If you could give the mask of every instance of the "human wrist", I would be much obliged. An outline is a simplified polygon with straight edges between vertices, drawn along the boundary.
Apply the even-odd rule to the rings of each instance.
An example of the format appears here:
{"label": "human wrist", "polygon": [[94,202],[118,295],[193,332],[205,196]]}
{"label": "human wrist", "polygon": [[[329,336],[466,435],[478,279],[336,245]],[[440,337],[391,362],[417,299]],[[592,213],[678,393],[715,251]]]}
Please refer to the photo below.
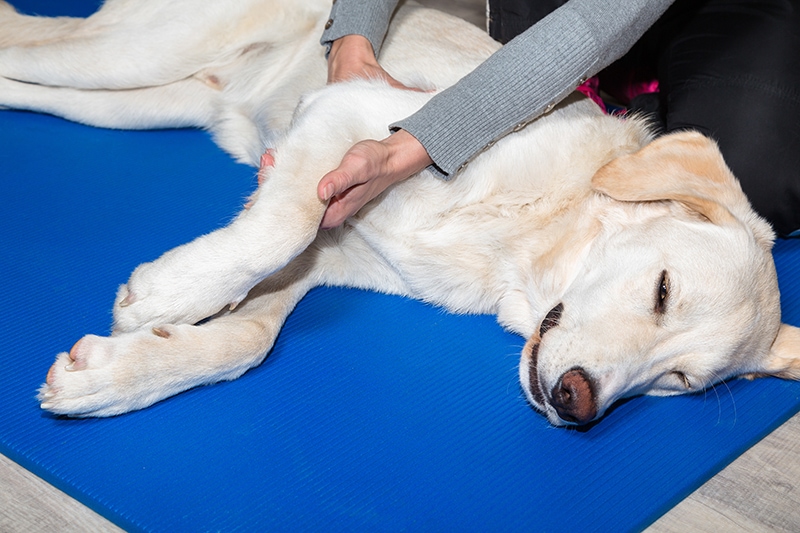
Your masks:
{"label": "human wrist", "polygon": [[390,166],[389,173],[396,176],[403,176],[399,179],[404,179],[424,169],[433,163],[433,162],[424,146],[410,133],[401,128],[383,141],[389,152],[389,158]]}
{"label": "human wrist", "polygon": [[348,78],[361,73],[366,65],[372,66],[378,64],[374,53],[372,45],[366,37],[358,34],[350,34],[342,37],[332,42],[328,60],[328,83],[342,81]]}
{"label": "human wrist", "polygon": [[347,34],[335,40],[331,43],[331,51],[330,55],[337,55],[342,52],[344,53],[368,57],[375,58],[374,50],[370,41],[362,35],[358,34]]}

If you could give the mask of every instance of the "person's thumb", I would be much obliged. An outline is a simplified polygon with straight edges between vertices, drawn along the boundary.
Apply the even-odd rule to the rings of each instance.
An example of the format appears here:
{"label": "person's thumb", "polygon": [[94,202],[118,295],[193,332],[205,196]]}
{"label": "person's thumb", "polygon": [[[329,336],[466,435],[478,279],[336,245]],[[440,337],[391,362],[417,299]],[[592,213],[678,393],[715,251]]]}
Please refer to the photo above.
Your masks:
{"label": "person's thumb", "polygon": [[318,185],[318,196],[323,201],[327,201],[355,186],[363,183],[374,177],[371,169],[375,166],[372,160],[376,155],[374,147],[370,145],[370,141],[362,141],[351,148],[345,155],[337,168],[323,176]]}

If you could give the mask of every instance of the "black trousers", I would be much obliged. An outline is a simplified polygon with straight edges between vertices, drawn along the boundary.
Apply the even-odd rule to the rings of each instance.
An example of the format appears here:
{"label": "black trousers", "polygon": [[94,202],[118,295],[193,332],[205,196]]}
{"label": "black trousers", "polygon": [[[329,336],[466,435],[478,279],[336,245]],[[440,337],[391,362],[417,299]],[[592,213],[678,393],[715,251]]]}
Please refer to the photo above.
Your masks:
{"label": "black trousers", "polygon": [[[633,72],[659,80],[660,92],[656,97],[635,98],[630,106],[653,114],[666,132],[694,128],[717,141],[728,165],[737,177],[756,211],[770,221],[779,234],[787,235],[800,229],[800,0],[677,0],[626,56],[600,74],[602,88]],[[490,33],[497,41],[506,42],[562,4],[566,0],[490,0]]]}

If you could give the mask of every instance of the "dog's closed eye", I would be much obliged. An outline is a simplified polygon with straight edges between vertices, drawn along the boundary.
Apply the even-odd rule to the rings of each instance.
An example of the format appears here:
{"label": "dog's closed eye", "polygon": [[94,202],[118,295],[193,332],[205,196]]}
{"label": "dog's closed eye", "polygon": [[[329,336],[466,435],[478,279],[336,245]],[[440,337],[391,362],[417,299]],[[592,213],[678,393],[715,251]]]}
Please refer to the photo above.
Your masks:
{"label": "dog's closed eye", "polygon": [[654,312],[658,315],[663,315],[666,311],[669,293],[669,279],[667,271],[663,270],[660,275],[658,282],[656,286]]}
{"label": "dog's closed eye", "polygon": [[688,378],[683,372],[677,371],[673,371],[672,374],[676,377],[682,382],[686,389],[691,389],[691,384]]}

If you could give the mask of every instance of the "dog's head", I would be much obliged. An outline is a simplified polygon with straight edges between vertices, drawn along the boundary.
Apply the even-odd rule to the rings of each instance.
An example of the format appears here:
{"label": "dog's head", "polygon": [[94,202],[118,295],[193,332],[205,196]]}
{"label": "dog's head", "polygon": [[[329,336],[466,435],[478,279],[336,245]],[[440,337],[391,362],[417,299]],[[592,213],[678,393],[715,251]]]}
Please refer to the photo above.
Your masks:
{"label": "dog's head", "polygon": [[642,394],[669,395],[694,392],[730,377],[772,375],[800,380],[800,329],[781,324],[778,286],[771,250],[774,236],[769,226],[753,211],[714,143],[698,133],[677,133],[660,138],[638,152],[615,159],[595,174],[592,187],[614,208],[607,210],[600,236],[593,241],[580,272],[526,344],[520,367],[521,383],[530,401],[556,425],[585,424],[598,418],[618,399]]}

